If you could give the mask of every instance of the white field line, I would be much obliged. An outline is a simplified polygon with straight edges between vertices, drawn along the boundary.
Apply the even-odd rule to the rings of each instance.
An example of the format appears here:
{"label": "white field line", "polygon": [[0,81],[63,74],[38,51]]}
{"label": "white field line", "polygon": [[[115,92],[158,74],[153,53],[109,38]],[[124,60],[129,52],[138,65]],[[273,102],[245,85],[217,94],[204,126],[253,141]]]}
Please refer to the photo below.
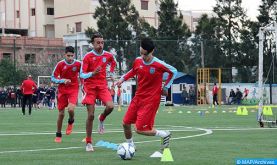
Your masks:
{"label": "white field line", "polygon": [[[0,136],[27,136],[32,135],[30,136],[37,135],[52,135],[57,133],[55,132],[22,132],[18,133],[0,133]],[[181,129],[179,130],[170,130],[168,131],[177,132],[183,132],[187,131],[188,132],[193,132],[198,131],[200,130],[185,129]],[[107,130],[106,133],[122,133],[123,131],[122,129],[118,130],[117,129],[115,130]],[[84,134],[87,132],[82,131],[78,131],[74,132],[73,130],[72,134]],[[91,133],[99,133],[95,131],[94,131]],[[161,128],[160,130],[162,130]]]}
{"label": "white field line", "polygon": [[[179,126],[171,126],[174,127],[189,128],[187,129],[181,130],[175,130],[173,129],[168,131],[176,132],[193,131],[204,131],[204,133],[194,135],[186,136],[181,137],[171,138],[171,140],[177,140],[190,138],[203,136],[208,135],[213,133],[213,131],[238,131],[257,130],[268,130],[277,129],[277,128],[213,128],[209,129],[201,128],[194,128],[196,130],[187,130],[190,129],[194,129],[191,127]],[[64,147],[66,148],[61,148],[43,149],[25,150],[4,151],[0,151],[0,154],[11,153],[19,153],[30,152],[49,151],[62,150],[79,149],[84,147]],[[11,134],[0,134],[0,136],[5,136],[12,135],[16,136],[25,135],[30,135],[49,134],[55,134],[53,133],[35,133],[31,134],[31,132],[27,134],[17,134],[19,135]],[[160,140],[151,140],[147,141],[143,141],[135,142],[137,144],[147,143],[154,142],[160,142]],[[117,130],[113,131],[107,131],[106,133],[120,132],[124,132],[122,131]],[[86,133],[84,132],[75,132],[78,133]],[[98,146],[93,146],[96,147]],[[170,126],[169,124],[168,126]]]}
{"label": "white field line", "polygon": [[[18,153],[31,152],[48,151],[62,150],[79,149],[84,147],[67,147],[65,148],[60,148],[44,149],[40,149],[26,150],[22,150],[6,151],[1,151],[0,154],[13,153]],[[200,136],[208,135],[212,133],[212,131],[207,129],[197,128],[195,128],[197,132],[198,131],[205,131],[205,133],[194,135],[181,137],[173,138],[170,139],[175,140],[189,138]],[[134,142],[137,144],[153,142],[159,141],[161,140],[152,140],[150,141],[146,141]],[[185,129],[187,130],[169,130],[169,131],[174,132],[181,131],[179,132],[190,131],[196,131],[194,130],[189,130]],[[108,131],[105,133],[118,132],[124,132],[122,131]],[[30,135],[32,134],[27,134]],[[33,134],[36,135],[38,134]],[[98,146],[93,146],[96,147]],[[84,131],[83,133],[85,133]]]}

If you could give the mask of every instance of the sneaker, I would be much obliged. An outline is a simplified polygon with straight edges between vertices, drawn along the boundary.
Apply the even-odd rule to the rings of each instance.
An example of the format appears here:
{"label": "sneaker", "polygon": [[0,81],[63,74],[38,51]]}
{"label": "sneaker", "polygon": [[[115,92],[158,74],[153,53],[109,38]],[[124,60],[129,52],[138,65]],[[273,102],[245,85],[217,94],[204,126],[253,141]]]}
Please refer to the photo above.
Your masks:
{"label": "sneaker", "polygon": [[100,121],[100,114],[98,117],[99,124],[98,125],[98,133],[100,134],[104,134],[105,129],[104,126],[104,121]]}
{"label": "sneaker", "polygon": [[54,141],[57,143],[61,143],[62,139],[61,137],[56,137]]}
{"label": "sneaker", "polygon": [[73,125],[74,124],[68,124],[67,128],[66,129],[66,135],[70,135],[72,133]]}
{"label": "sneaker", "polygon": [[93,152],[94,151],[93,147],[91,143],[87,143],[86,146],[86,151],[89,152]]}
{"label": "sneaker", "polygon": [[171,133],[169,131],[165,131],[167,132],[167,136],[166,136],[162,138],[161,139],[161,149],[163,152],[164,148],[168,148],[169,146],[169,141],[171,137]]}

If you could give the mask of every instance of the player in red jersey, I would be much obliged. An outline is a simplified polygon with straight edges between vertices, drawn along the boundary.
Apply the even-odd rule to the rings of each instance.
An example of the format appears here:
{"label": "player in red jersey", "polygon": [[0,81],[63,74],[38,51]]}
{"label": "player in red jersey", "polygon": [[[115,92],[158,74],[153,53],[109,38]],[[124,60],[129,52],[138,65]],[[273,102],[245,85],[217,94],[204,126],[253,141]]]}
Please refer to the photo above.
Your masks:
{"label": "player in red jersey", "polygon": [[65,56],[64,54],[65,59],[58,62],[51,76],[51,81],[58,84],[58,93],[57,100],[59,113],[57,121],[57,130],[56,135],[55,142],[60,143],[61,141],[62,135],[61,130],[64,117],[64,111],[67,106],[68,108],[69,117],[68,121],[68,125],[66,129],[66,133],[67,135],[71,134],[73,128],[74,118],[74,109],[76,105],[78,97],[78,92],[79,86],[78,77],[80,70],[81,66],[81,62],[77,60],[74,60],[74,48],[71,46],[69,46],[65,48]]}
{"label": "player in red jersey", "polygon": [[104,43],[103,36],[99,33],[94,33],[91,39],[93,46],[93,50],[85,55],[82,64],[80,77],[84,79],[84,96],[82,104],[86,105],[87,109],[86,133],[86,151],[94,151],[92,144],[92,132],[94,116],[95,106],[95,100],[98,98],[104,103],[106,107],[103,113],[101,113],[98,117],[99,122],[98,131],[100,134],[104,134],[104,121],[106,117],[113,111],[114,106],[111,95],[108,89],[108,84],[106,78],[106,69],[107,65],[110,65],[110,72],[113,73],[116,65],[116,62],[113,55],[108,52],[103,50]]}
{"label": "player in red jersey", "polygon": [[28,75],[27,79],[22,82],[21,89],[23,95],[22,108],[22,112],[24,116],[25,114],[25,107],[28,100],[29,111],[29,115],[31,115],[32,107],[32,96],[37,89],[37,85],[35,83],[32,79],[32,76],[30,75]]}
{"label": "player in red jersey", "polygon": [[[132,100],[130,105],[123,119],[123,125],[125,137],[127,142],[134,145],[132,137],[131,124],[135,124],[135,131],[139,134],[150,136],[157,136],[162,138],[162,144],[161,149],[168,147],[171,134],[169,131],[160,130],[154,129],[154,124],[156,113],[159,107],[161,95],[168,95],[168,89],[171,85],[178,71],[173,67],[153,56],[153,52],[155,47],[153,41],[148,38],[144,38],[141,42],[140,53],[141,57],[139,57],[134,61],[132,69],[126,74],[122,76],[116,84],[120,87],[122,83],[132,77],[137,76],[138,83],[136,92],[135,96]],[[162,83],[163,75],[166,71],[169,74],[165,83],[162,88]]]}

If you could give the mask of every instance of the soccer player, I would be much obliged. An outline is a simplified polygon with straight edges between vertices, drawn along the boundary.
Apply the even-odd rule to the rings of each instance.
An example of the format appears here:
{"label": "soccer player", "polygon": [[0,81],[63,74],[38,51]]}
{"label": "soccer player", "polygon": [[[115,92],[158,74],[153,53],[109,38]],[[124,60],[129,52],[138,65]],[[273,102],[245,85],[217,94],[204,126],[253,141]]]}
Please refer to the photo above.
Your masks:
{"label": "soccer player", "polygon": [[67,106],[68,108],[68,112],[69,116],[68,123],[66,130],[66,135],[70,135],[72,131],[73,127],[74,119],[74,109],[76,105],[78,97],[78,90],[79,88],[78,77],[80,70],[81,66],[81,62],[77,60],[74,59],[74,48],[71,46],[69,46],[65,48],[65,53],[64,57],[65,59],[58,62],[51,76],[51,81],[58,84],[58,94],[57,98],[58,108],[59,112],[57,122],[57,130],[56,135],[55,142],[60,143],[62,140],[62,132],[61,134],[62,125],[64,117],[64,111]]}
{"label": "soccer player", "polygon": [[86,151],[94,151],[92,144],[92,132],[96,99],[100,99],[104,103],[106,107],[103,113],[98,116],[99,123],[98,128],[98,132],[103,135],[104,131],[104,121],[107,116],[111,113],[114,108],[114,106],[111,95],[108,89],[106,77],[106,70],[108,63],[110,66],[110,72],[113,73],[116,65],[116,62],[113,55],[108,52],[103,50],[104,42],[102,34],[98,33],[94,33],[91,39],[93,46],[93,50],[85,55],[82,64],[80,77],[84,79],[84,91],[85,95],[82,101],[82,104],[86,105],[87,109],[86,132]]}
{"label": "soccer player", "polygon": [[[137,76],[138,80],[137,81],[138,83],[136,92],[134,97],[131,102],[125,115],[123,119],[123,125],[126,141],[132,145],[134,144],[132,137],[131,124],[135,124],[135,131],[139,134],[150,136],[157,136],[162,138],[161,150],[169,146],[169,140],[172,134],[168,131],[162,130],[158,130],[154,128],[154,124],[156,113],[159,107],[161,95],[168,95],[168,89],[172,83],[177,74],[177,70],[173,67],[153,56],[155,46],[152,40],[148,38],[144,38],[141,42],[140,51],[141,56],[135,59],[132,69],[127,73],[120,78],[120,80],[116,84],[119,88],[122,83],[132,77]],[[165,83],[162,88],[162,79],[165,72],[169,74]]]}
{"label": "soccer player", "polygon": [[29,115],[31,115],[32,107],[32,96],[37,89],[37,85],[35,83],[32,79],[32,76],[30,75],[28,75],[27,79],[23,81],[21,86],[21,90],[23,94],[23,95],[22,112],[24,116],[25,114],[25,109],[26,103],[28,100],[29,111]]}

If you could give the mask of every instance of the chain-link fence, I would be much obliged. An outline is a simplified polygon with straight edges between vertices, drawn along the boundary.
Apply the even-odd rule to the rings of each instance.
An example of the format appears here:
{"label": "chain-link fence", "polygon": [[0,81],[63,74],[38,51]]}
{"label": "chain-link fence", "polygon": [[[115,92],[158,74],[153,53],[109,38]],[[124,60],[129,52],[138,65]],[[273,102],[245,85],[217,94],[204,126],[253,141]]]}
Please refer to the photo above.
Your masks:
{"label": "chain-link fence", "polygon": [[[258,54],[257,49],[252,51],[253,54],[242,56],[241,55],[242,50],[237,50],[235,54],[233,49],[229,51],[233,52],[233,56],[229,58],[229,53],[224,51],[220,46],[221,43],[213,41],[191,40],[154,40],[156,47],[154,55],[175,67],[181,72],[196,76],[196,69],[201,67],[212,68],[222,68],[222,81],[227,83],[236,82],[257,82],[257,76]],[[39,76],[45,76],[50,75],[54,67],[59,60],[63,59],[64,49],[65,46],[62,40],[56,39],[51,40],[43,38],[18,38],[2,37],[0,47],[1,54],[0,58],[9,60],[14,65],[17,70],[22,70],[27,74],[31,74],[36,78]],[[104,49],[113,53],[117,59],[118,65],[117,70],[120,76],[127,71],[131,66],[135,58],[139,56],[140,40],[106,40]],[[265,74],[273,84],[277,75],[276,57],[273,53],[272,57],[265,57]],[[83,42],[77,42],[73,46],[77,48],[76,56],[80,61],[86,53],[92,49],[90,44]],[[271,68],[268,67],[272,64]]]}

